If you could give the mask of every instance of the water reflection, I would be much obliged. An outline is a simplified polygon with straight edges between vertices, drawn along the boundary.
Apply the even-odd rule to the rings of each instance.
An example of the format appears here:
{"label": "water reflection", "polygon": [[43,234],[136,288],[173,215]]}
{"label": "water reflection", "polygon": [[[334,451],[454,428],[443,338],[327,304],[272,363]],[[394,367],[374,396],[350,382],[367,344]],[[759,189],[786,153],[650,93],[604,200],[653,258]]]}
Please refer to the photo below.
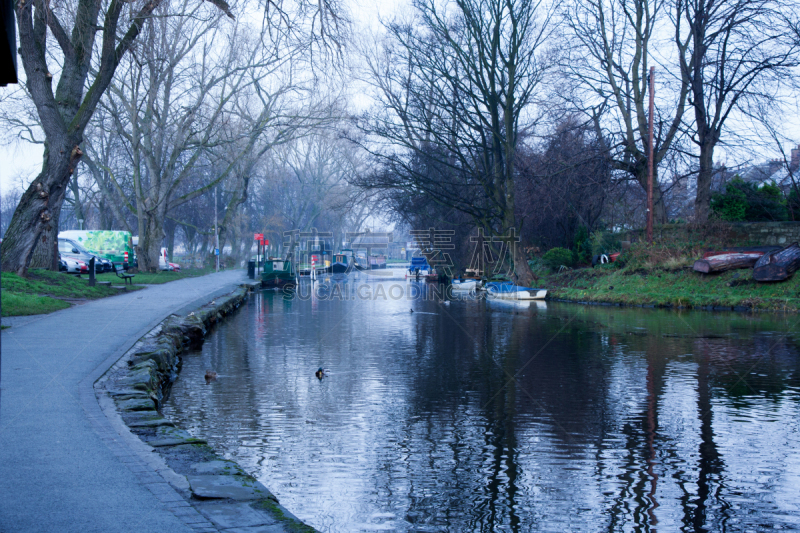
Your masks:
{"label": "water reflection", "polygon": [[[796,501],[800,501],[796,319],[728,314],[686,313],[551,304],[518,306],[453,295],[430,294],[431,286],[397,280],[362,277],[332,280],[322,292],[308,291],[308,297],[287,299],[279,292],[261,292],[210,336],[201,352],[187,356],[165,411],[261,479],[291,511],[321,531],[548,531],[753,530],[800,527]],[[218,371],[218,380],[207,387],[202,377],[207,367]],[[320,365],[330,372],[321,382],[313,374]],[[389,296],[393,284],[404,288],[402,297]]]}

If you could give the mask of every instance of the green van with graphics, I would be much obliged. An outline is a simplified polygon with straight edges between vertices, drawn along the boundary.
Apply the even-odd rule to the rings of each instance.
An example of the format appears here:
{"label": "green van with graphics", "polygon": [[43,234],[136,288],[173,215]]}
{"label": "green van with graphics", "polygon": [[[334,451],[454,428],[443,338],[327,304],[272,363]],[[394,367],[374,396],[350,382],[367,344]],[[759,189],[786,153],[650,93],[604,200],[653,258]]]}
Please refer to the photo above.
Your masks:
{"label": "green van with graphics", "polygon": [[88,251],[102,258],[107,259],[115,263],[123,264],[126,260],[125,254],[127,253],[127,261],[132,264],[134,257],[133,251],[132,236],[130,232],[126,231],[104,230],[71,230],[59,232],[58,237],[64,239],[68,239],[76,241]]}

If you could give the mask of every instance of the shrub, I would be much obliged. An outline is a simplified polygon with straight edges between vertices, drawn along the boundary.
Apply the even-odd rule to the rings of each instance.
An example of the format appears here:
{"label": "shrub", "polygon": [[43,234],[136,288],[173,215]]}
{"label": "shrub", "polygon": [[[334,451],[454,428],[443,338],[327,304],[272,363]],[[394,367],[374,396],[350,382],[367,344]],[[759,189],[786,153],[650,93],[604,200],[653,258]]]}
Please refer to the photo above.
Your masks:
{"label": "shrub", "polygon": [[546,265],[555,270],[559,269],[562,266],[572,267],[575,263],[575,257],[572,251],[564,248],[556,247],[546,252],[542,259]]}
{"label": "shrub", "polygon": [[620,235],[606,231],[598,230],[591,234],[590,238],[591,250],[591,255],[609,254],[621,250]]}
{"label": "shrub", "polygon": [[591,263],[592,246],[587,228],[584,226],[579,226],[575,233],[574,242],[574,249],[576,257],[576,262],[581,263]]}
{"label": "shrub", "polygon": [[773,184],[765,184],[760,187],[753,183],[744,182],[741,178],[736,177],[726,185],[725,193],[718,193],[713,195],[710,203],[711,209],[720,219],[728,221],[782,221],[788,219],[787,202],[780,188]]}

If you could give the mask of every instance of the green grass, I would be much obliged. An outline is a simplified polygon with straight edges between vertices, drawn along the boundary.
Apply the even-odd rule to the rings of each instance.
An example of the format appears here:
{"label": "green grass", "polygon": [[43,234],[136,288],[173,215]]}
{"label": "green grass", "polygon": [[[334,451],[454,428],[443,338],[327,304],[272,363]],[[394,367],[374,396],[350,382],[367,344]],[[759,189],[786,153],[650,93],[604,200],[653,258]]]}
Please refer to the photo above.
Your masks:
{"label": "green grass", "polygon": [[95,299],[118,294],[118,290],[111,287],[99,285],[89,288],[87,276],[80,278],[69,274],[39,269],[31,269],[28,274],[28,278],[24,278],[12,273],[2,272],[2,289],[23,294],[42,295],[65,298],[82,298]]}
{"label": "green grass", "polygon": [[37,296],[12,292],[4,289],[0,298],[2,305],[2,316],[16,316],[42,314],[50,313],[62,309],[70,307],[69,303],[55,298],[44,296]]}
{"label": "green grass", "polygon": [[726,307],[744,307],[756,310],[789,311],[800,311],[800,278],[796,275],[784,282],[760,283],[752,280],[752,269],[743,269],[708,275],[699,274],[686,267],[672,270],[661,268],[642,269],[605,267],[596,267],[592,269],[584,268],[547,276],[539,282],[548,287],[550,297],[579,301],[617,303],[628,305],[651,305],[694,308],[707,306]]}
{"label": "green grass", "polygon": [[13,273],[2,272],[2,316],[15,316],[48,313],[71,306],[61,298],[78,299],[96,299],[118,294],[119,290],[112,287],[102,286],[89,287],[87,279],[63,273],[39,269],[30,269],[28,278],[21,277]]}
{"label": "green grass", "polygon": [[[146,273],[142,272],[136,273],[132,281],[135,284],[162,284],[181,279],[202,276],[215,272],[215,268],[191,268],[183,269],[179,272],[165,271],[160,271],[153,273]],[[97,276],[97,280],[110,281],[115,284],[124,282],[114,273],[105,273]]]}

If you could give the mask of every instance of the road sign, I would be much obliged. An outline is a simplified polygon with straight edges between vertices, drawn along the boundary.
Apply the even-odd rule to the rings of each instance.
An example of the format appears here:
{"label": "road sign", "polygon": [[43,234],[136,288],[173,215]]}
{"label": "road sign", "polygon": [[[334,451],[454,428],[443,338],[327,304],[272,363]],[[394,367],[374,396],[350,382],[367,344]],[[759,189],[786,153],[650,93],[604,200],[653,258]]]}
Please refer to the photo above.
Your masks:
{"label": "road sign", "polygon": [[219,249],[217,248],[215,248],[215,256],[218,256],[219,254]]}
{"label": "road sign", "polygon": [[254,240],[259,240],[259,241],[264,239],[264,237],[262,233],[255,233],[254,236]]}

